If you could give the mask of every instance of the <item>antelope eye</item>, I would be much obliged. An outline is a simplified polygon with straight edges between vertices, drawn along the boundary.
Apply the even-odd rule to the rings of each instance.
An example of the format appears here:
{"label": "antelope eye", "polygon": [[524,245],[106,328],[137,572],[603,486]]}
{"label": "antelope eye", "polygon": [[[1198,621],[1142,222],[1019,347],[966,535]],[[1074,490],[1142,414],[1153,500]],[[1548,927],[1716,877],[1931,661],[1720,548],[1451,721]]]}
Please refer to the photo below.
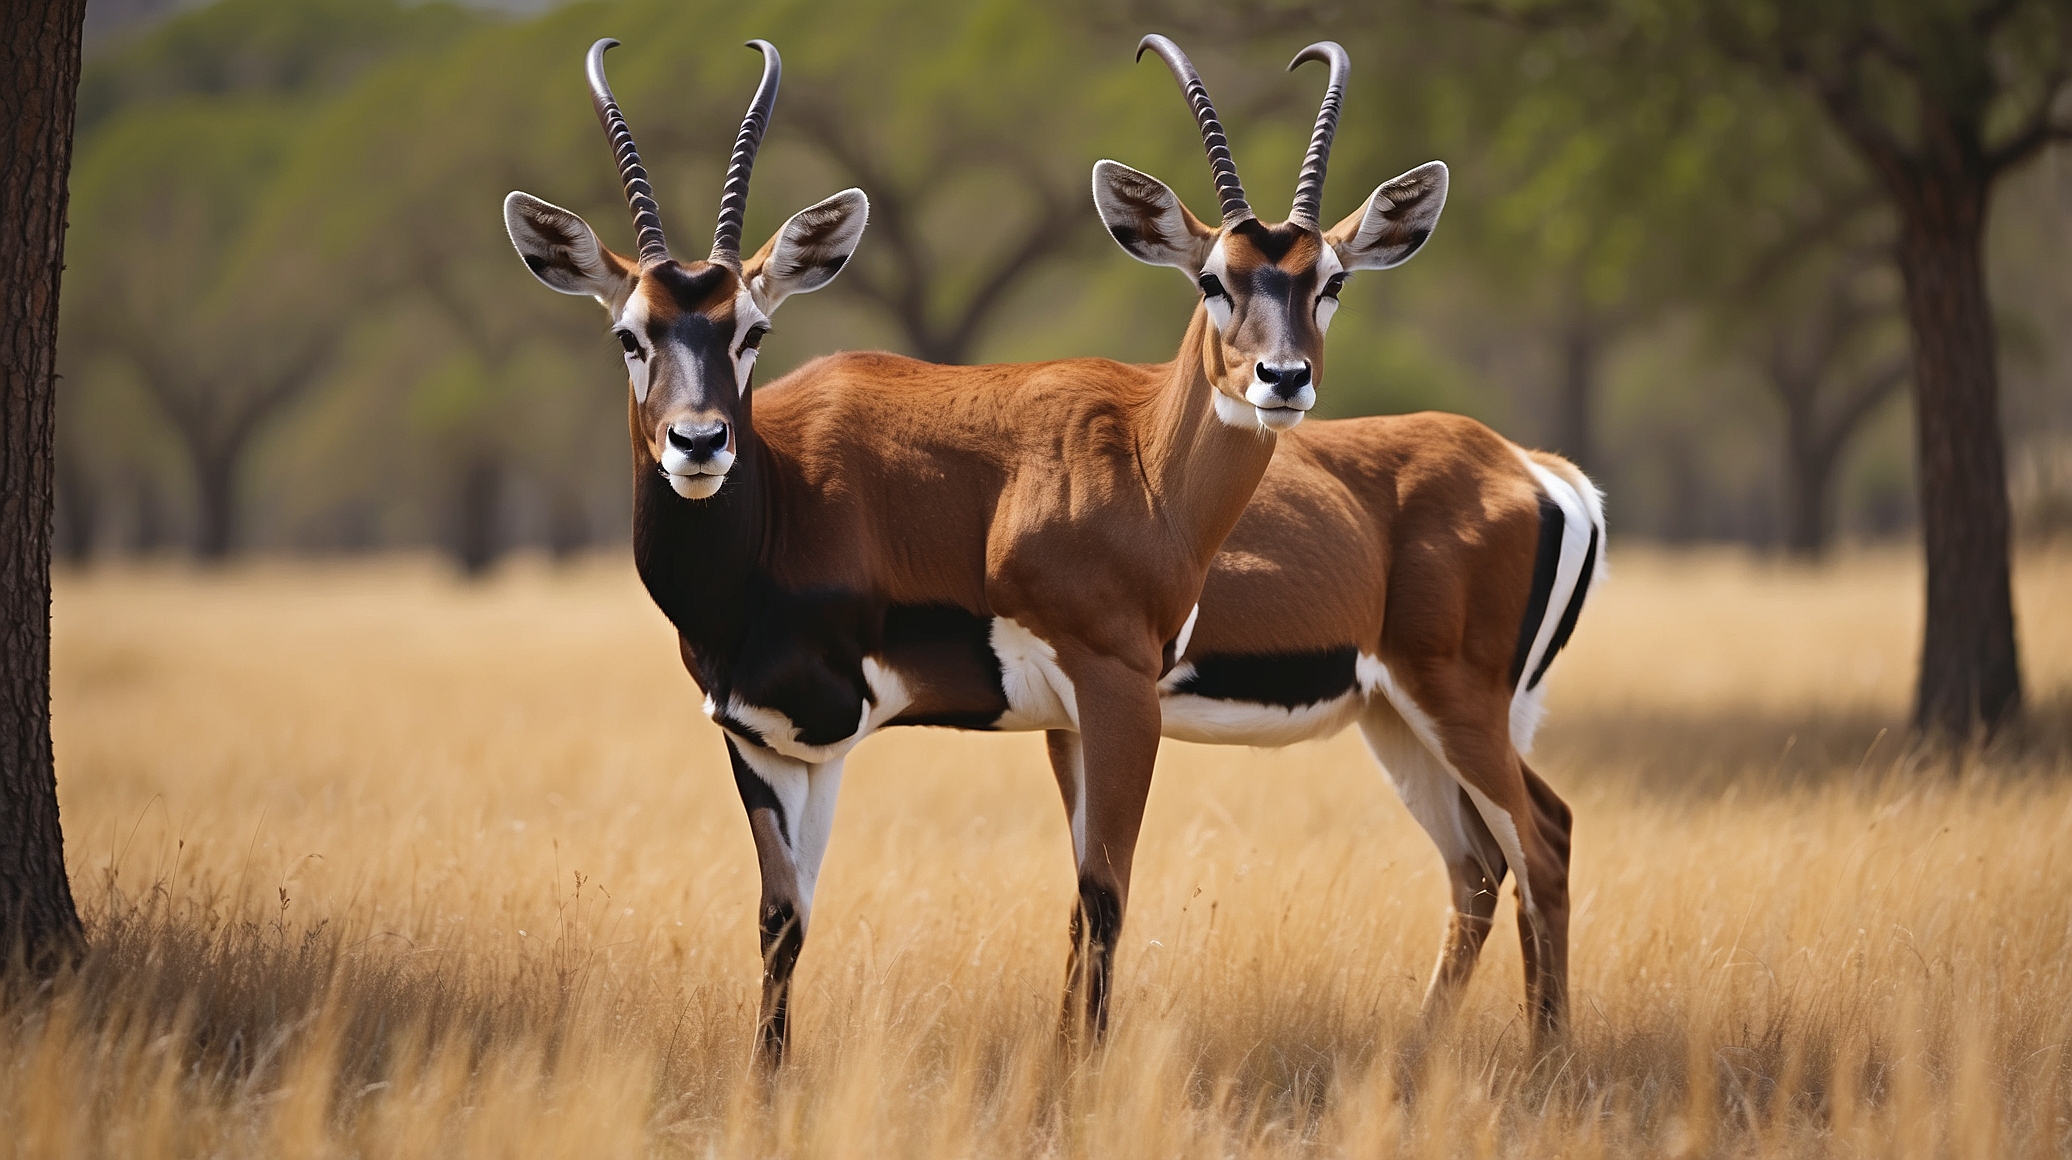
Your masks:
{"label": "antelope eye", "polygon": [[1198,279],[1198,285],[1205,297],[1216,297],[1229,298],[1229,294],[1215,274],[1205,273]]}
{"label": "antelope eye", "polygon": [[614,331],[614,335],[617,339],[626,353],[631,355],[640,356],[641,350],[638,341],[630,331],[621,329]]}
{"label": "antelope eye", "polygon": [[744,352],[751,350],[759,350],[760,344],[771,329],[768,325],[757,323],[749,329],[742,342],[741,349]]}
{"label": "antelope eye", "polygon": [[1320,297],[1337,299],[1347,279],[1346,274],[1342,272],[1333,275],[1327,280]]}

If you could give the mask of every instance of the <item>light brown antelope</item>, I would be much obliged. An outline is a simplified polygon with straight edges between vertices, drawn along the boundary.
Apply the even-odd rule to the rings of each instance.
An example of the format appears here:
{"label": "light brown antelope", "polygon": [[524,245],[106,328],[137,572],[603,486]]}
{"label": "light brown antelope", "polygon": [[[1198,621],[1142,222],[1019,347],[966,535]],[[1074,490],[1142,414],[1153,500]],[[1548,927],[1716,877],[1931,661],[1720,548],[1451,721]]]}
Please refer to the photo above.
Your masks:
{"label": "light brown antelope", "polygon": [[[1342,49],[1318,44],[1296,59],[1329,61],[1332,75],[1289,222],[1269,227],[1252,215],[1201,79],[1170,41],[1145,39],[1172,68],[1197,116],[1223,207],[1219,226],[1202,224],[1162,182],[1109,161],[1095,166],[1095,200],[1112,235],[1140,260],[1178,267],[1203,295],[1172,362],[1147,367],[1090,358],[1008,366],[945,367],[874,352],[819,358],[761,392],[747,390],[756,350],[782,297],[827,283],[855,248],[864,223],[864,197],[851,190],[799,213],[745,263],[737,246],[750,166],[776,93],[778,56],[761,41],[767,68],[736,147],[711,259],[687,264],[670,258],[644,170],[602,73],[603,40],[588,58],[592,96],[620,163],[640,242],[637,260],[611,254],[577,216],[516,192],[505,201],[507,228],[528,267],[554,290],[593,296],[606,307],[630,369],[636,565],[652,597],[678,630],[683,658],[726,740],[759,855],[764,976],[759,1045],[774,1060],[785,1046],[790,978],[804,937],[846,753],[876,728],[900,724],[1071,732],[1077,740],[1066,797],[1079,876],[1067,1010],[1099,1029],[1161,722],[1158,683],[1183,649],[1209,564],[1268,466],[1277,432],[1297,423],[1317,397],[1324,332],[1347,270],[1397,265],[1424,243],[1444,204],[1445,168],[1432,163],[1385,185],[1328,236],[1314,221],[1346,68]],[[1245,611],[1270,623],[1290,613],[1277,593]]]}
{"label": "light brown antelope", "polygon": [[[1192,627],[1160,685],[1164,735],[1190,741],[1274,747],[1331,735],[1355,723],[1410,811],[1438,847],[1450,878],[1453,911],[1424,1003],[1427,1026],[1442,1020],[1466,984],[1488,932],[1506,870],[1516,870],[1527,999],[1537,1041],[1547,1043],[1561,1031],[1566,996],[1570,809],[1524,760],[1540,718],[1546,671],[1570,636],[1593,580],[1603,576],[1604,526],[1600,494],[1576,467],[1556,456],[1524,450],[1469,418],[1431,413],[1310,423],[1284,436],[1252,500],[1213,562]],[[1048,734],[1050,761],[1067,793],[1081,780],[1084,760],[1077,735],[1059,729]]]}

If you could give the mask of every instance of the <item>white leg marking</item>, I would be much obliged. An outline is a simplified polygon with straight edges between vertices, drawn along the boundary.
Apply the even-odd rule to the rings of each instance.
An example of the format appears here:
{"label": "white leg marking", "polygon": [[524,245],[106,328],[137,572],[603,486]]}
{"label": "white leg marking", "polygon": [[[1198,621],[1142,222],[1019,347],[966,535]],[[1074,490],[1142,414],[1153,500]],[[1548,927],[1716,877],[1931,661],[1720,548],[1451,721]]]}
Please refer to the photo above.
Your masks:
{"label": "white leg marking", "polygon": [[1385,696],[1430,754],[1467,794],[1498,843],[1516,880],[1521,905],[1536,915],[1522,844],[1516,824],[1510,814],[1463,778],[1448,759],[1434,722],[1397,683],[1385,665],[1377,660],[1379,684]]}
{"label": "white leg marking", "polygon": [[803,930],[812,903],[818,874],[831,831],[842,771],[842,760],[812,765],[736,739],[735,744],[748,768],[775,793],[781,813],[780,832],[793,873],[799,921]]}
{"label": "white leg marking", "polygon": [[799,916],[802,929],[812,906],[818,875],[830,838],[843,771],[842,758],[811,767],[804,804],[794,825],[793,862],[798,881]]}
{"label": "white leg marking", "polygon": [[1009,707],[995,727],[1002,730],[1046,730],[1056,728],[1078,729],[1078,713],[1073,685],[1059,668],[1053,646],[1010,618],[995,617],[990,632],[990,644],[1000,663],[1002,684]]}
{"label": "white leg marking", "polygon": [[1412,730],[1387,698],[1372,701],[1360,721],[1361,732],[1368,748],[1413,817],[1429,835],[1450,867],[1476,855],[1465,825],[1455,777]]}
{"label": "white leg marking", "polygon": [[1084,868],[1086,840],[1086,777],[1083,744],[1079,734],[1073,733],[1069,748],[1070,757],[1068,767],[1072,782],[1071,790],[1072,794],[1068,817],[1075,858],[1075,867]]}

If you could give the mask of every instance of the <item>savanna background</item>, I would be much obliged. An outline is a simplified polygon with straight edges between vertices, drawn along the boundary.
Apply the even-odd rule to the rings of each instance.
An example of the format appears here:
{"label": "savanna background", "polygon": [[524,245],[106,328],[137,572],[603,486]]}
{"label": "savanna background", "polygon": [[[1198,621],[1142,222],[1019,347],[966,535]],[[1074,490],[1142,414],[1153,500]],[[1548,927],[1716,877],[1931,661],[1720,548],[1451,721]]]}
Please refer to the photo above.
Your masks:
{"label": "savanna background", "polygon": [[[2065,1155],[2072,1134],[2072,150],[2046,150],[1997,186],[1988,249],[2016,530],[2015,601],[2029,708],[1992,742],[1953,752],[1908,741],[1922,596],[1907,369],[1889,210],[1807,93],[1641,19],[1576,21],[1469,3],[1275,4],[397,4],[374,0],[93,0],[79,113],[62,321],[53,700],[67,854],[91,949],[78,971],[0,1012],[0,1136],[30,1155]],[[1416,261],[1348,288],[1321,405],[1336,415],[1443,407],[1577,459],[1609,492],[1613,566],[1557,667],[1537,765],[1577,809],[1574,1035],[1562,1053],[1528,1054],[1508,902],[1461,1017],[1428,1039],[1414,1025],[1446,898],[1438,860],[1352,737],[1272,753],[1166,744],[1145,828],[1109,1044],[1082,1061],[1054,1049],[1072,883],[1066,828],[1036,739],[910,731],[873,740],[854,757],[800,972],[792,1059],[773,1081],[753,1069],[755,860],[721,747],[628,560],[623,373],[595,307],[541,289],[510,253],[496,205],[514,187],[581,211],[621,251],[632,234],[580,76],[589,41],[616,35],[612,76],[680,251],[710,230],[724,157],[759,69],[747,36],[776,41],[787,71],[747,216],[751,247],[794,210],[851,183],[871,193],[874,219],[855,263],[827,291],[788,303],[765,347],[764,380],[828,349],[884,347],[944,361],[1169,356],[1194,299],[1171,273],[1134,264],[1103,237],[1085,187],[1093,160],[1114,156],[1209,204],[1199,140],[1168,74],[1129,55],[1148,29],[1172,33],[1204,69],[1251,195],[1271,217],[1291,192],[1322,78],[1281,69],[1311,39],[1340,39],[1356,63],[1324,200],[1333,221],[1384,179],[1435,156],[1454,170],[1446,218]]]}

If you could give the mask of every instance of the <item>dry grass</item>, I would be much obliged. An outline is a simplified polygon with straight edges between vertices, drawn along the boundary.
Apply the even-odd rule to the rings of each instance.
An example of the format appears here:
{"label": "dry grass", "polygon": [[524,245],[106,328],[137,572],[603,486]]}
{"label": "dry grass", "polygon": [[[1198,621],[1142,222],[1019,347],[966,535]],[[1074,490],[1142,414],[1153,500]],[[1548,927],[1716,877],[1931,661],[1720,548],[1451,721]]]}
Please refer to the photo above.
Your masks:
{"label": "dry grass", "polygon": [[1907,696],[1919,578],[1902,555],[1859,557],[1819,572],[1625,551],[1555,677],[1555,713],[1537,762],[1578,809],[1573,1051],[1536,1064],[1523,1050],[1518,953],[1506,919],[1453,1029],[1417,1055],[1407,1037],[1443,919],[1438,860],[1351,738],[1274,753],[1167,744],[1139,862],[1111,1044],[1077,1068],[1052,1053],[1072,883],[1065,829],[1036,739],[909,731],[872,740],[854,758],[800,977],[794,1065],[767,1086],[748,1065],[756,967],[752,849],[724,760],[661,622],[620,560],[569,573],[519,570],[483,589],[463,589],[426,564],[258,567],[221,576],[122,570],[60,579],[56,695],[61,787],[74,876],[95,946],[80,975],[0,1009],[0,1139],[37,1156],[1202,1155],[2064,1155],[2072,1145],[2072,710],[2072,554],[2024,559],[2019,604],[2037,726],[1959,769],[1907,757],[1887,735]]}

